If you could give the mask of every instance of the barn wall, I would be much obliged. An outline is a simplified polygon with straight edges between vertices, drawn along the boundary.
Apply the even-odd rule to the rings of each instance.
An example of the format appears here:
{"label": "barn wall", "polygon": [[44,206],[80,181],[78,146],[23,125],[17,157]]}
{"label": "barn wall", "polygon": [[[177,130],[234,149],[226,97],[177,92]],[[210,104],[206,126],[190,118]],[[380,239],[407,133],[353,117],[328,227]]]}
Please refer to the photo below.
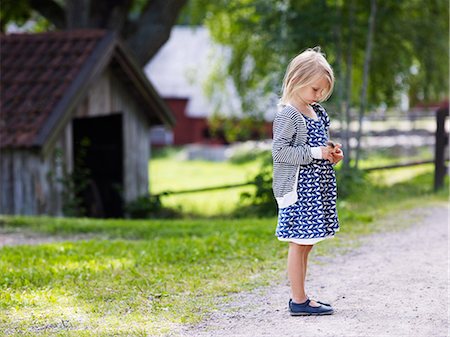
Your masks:
{"label": "barn wall", "polygon": [[13,184],[12,173],[13,173],[11,156],[9,152],[3,151],[0,154],[0,214],[12,214],[13,212]]}
{"label": "barn wall", "polygon": [[119,81],[113,79],[112,84],[113,101],[113,109],[123,112],[123,128],[124,150],[124,199],[127,203],[140,196],[148,193],[149,183],[148,168],[150,156],[149,125],[142,112],[142,108],[132,95],[130,95],[126,87]]}
{"label": "barn wall", "polygon": [[53,215],[57,216],[62,215],[62,201],[61,194],[62,186],[58,179],[61,175],[61,166],[58,160],[58,155],[53,151],[47,158],[42,157],[39,153],[27,150],[6,150],[1,153],[0,179],[1,183],[0,200],[0,214],[40,215],[45,214]]}
{"label": "barn wall", "polygon": [[[66,172],[72,172],[73,164],[72,123],[69,122],[45,158],[41,153],[24,150],[2,151],[0,163],[0,214],[14,214],[33,215],[45,214],[57,216],[63,215],[63,184],[61,180]],[[106,70],[93,85],[89,88],[87,97],[75,109],[72,114],[75,117],[102,116],[114,113],[122,113],[123,118],[124,174],[124,200],[128,202],[148,192],[149,181],[148,176],[148,163],[150,156],[149,127],[148,123],[142,112],[142,108],[119,78],[114,75],[110,70]]]}

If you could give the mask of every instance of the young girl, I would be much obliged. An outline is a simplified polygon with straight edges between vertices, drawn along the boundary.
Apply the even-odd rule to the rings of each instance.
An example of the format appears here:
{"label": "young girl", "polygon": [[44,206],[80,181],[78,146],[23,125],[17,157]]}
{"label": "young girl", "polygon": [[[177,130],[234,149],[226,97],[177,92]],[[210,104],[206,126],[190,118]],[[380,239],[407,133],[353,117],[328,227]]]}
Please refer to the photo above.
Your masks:
{"label": "young girl", "polygon": [[306,315],[325,315],[334,313],[332,307],[328,304],[309,299],[305,291],[305,283],[308,255],[315,243],[331,237],[340,229],[336,209],[336,199],[337,195],[335,174],[333,166],[343,158],[341,145],[328,142],[328,131],[330,120],[324,108],[318,103],[327,99],[331,94],[334,83],[333,70],[318,47],[302,52],[291,61],[287,69],[283,83],[281,102],[282,110],[277,113],[273,125],[273,189],[279,208],[276,235],[279,240],[289,242],[288,262],[287,266],[291,292],[289,303],[290,314],[295,316]]}

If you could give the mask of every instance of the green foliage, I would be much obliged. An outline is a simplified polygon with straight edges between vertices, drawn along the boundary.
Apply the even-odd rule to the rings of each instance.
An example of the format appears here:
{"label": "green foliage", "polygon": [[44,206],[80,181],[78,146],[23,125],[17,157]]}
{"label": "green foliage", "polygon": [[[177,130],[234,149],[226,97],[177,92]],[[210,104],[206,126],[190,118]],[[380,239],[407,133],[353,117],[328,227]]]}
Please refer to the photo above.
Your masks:
{"label": "green foliage", "polygon": [[227,76],[216,77],[214,83],[225,81],[231,77],[241,99],[242,109],[245,113],[259,115],[264,112],[259,105],[263,97],[269,92],[273,92],[273,88],[280,82],[280,64],[286,63],[280,50],[283,46],[280,42],[282,16],[283,12],[270,1],[258,0],[260,1],[235,1],[231,3],[222,1],[205,3],[204,1],[198,1],[209,11],[205,21],[213,38],[218,42],[230,48],[229,56],[221,61],[225,64],[225,70],[221,72]]}
{"label": "green foliage", "polygon": [[50,30],[52,27],[51,23],[38,13],[31,8],[29,0],[4,0],[1,2],[0,19],[0,32],[6,32],[6,28],[9,23],[13,23],[24,30],[25,24],[29,21],[33,21],[33,24],[28,27],[26,27],[26,31],[31,32],[41,32]]}
{"label": "green foliage", "polygon": [[181,11],[179,16],[177,20],[177,25],[181,25],[198,26],[202,25],[202,24],[205,19],[206,12],[197,8],[197,4],[196,3],[192,1],[188,1]]}
{"label": "green foliage", "polygon": [[[361,95],[371,1],[316,1],[254,0],[220,1],[190,0],[190,12],[205,18],[204,22],[215,41],[228,48],[226,55],[217,62],[221,64],[212,71],[208,92],[215,94],[209,96],[219,105],[228,103],[228,99],[217,97],[226,92],[225,83],[231,79],[234,83],[241,100],[241,107],[244,114],[260,116],[269,108],[274,110],[274,104],[264,103],[273,100],[275,96],[280,94],[282,78],[287,65],[292,57],[309,47],[320,46],[335,70],[336,80],[336,90],[329,102],[331,114],[334,110],[340,115],[344,106],[356,107],[361,104]],[[449,71],[449,23],[448,16],[449,4],[445,1],[401,1],[377,0],[373,42],[368,78],[367,109],[381,105],[394,106],[398,104],[403,93],[408,92],[411,106],[421,102],[438,102],[448,97]],[[348,76],[351,81],[349,89],[345,84]],[[355,153],[345,149],[349,157]]]}
{"label": "green foliage", "polygon": [[372,182],[368,178],[367,172],[363,170],[357,169],[352,167],[344,168],[343,169],[342,165],[340,170],[336,172],[336,177],[338,189],[338,198],[344,199],[352,195],[360,195],[365,193],[369,190],[374,187]]}
{"label": "green foliage", "polygon": [[90,142],[89,138],[84,138],[81,143],[75,156],[73,169],[71,172],[67,172],[64,162],[63,153],[59,147],[54,150],[54,156],[55,170],[50,171],[48,174],[48,179],[61,186],[62,209],[64,216],[75,217],[86,216],[86,210],[83,204],[82,192],[89,186],[91,178],[91,173],[85,164],[85,160]]}
{"label": "green foliage", "polygon": [[5,32],[5,25],[9,22],[14,22],[21,27],[24,23],[31,18],[31,11],[28,0],[3,0],[1,6],[0,16],[1,28],[1,32]]}
{"label": "green foliage", "polygon": [[260,149],[255,148],[250,150],[245,149],[240,151],[240,150],[235,151],[233,155],[230,157],[229,162],[233,164],[245,164],[252,163],[270,162],[272,157],[271,152],[266,150]]}
{"label": "green foliage", "polygon": [[250,215],[260,217],[274,216],[277,206],[276,201],[273,195],[272,186],[272,164],[271,166],[272,157],[266,156],[263,161],[259,173],[255,175],[252,180],[255,186],[255,190],[251,193],[247,192],[242,193],[240,197],[240,203],[233,215],[237,217],[247,217]]}
{"label": "green foliage", "polygon": [[164,146],[166,147],[152,149],[152,160],[156,159],[167,158],[173,157],[177,155],[182,151],[182,147],[174,146]]}
{"label": "green foliage", "polygon": [[[82,194],[88,186],[91,179],[91,172],[86,166],[85,162],[88,150],[91,144],[89,138],[85,137],[81,141],[74,159],[74,167],[71,173],[64,172],[63,176],[57,180],[63,187],[62,193],[63,209],[63,214],[66,216],[71,216],[78,217],[86,215],[86,210],[83,204]],[[59,154],[60,160],[61,158],[61,154]]]}
{"label": "green foliage", "polygon": [[[209,2],[204,0],[191,0],[191,11],[196,7],[198,12],[205,13],[205,23],[216,41],[231,48],[231,56],[227,62],[228,70],[244,103],[258,87],[271,92],[276,92],[280,89],[282,76],[290,59],[300,51],[320,44],[336,71],[337,82],[343,82],[346,69],[346,60],[351,53],[352,59],[352,85],[351,101],[353,105],[359,104],[359,99],[370,9],[370,1],[297,1],[241,0],[230,3],[226,1]],[[378,0],[372,60],[370,68],[369,89],[369,105],[383,103],[394,104],[398,98],[398,93],[406,89],[410,90],[413,103],[417,100],[438,100],[447,95],[448,85],[448,3],[444,1],[400,1]],[[411,72],[411,66],[415,66],[418,72]],[[349,40],[350,36],[353,41],[350,47]]]}
{"label": "green foliage", "polygon": [[161,199],[159,195],[145,195],[139,197],[125,205],[125,212],[127,216],[134,219],[139,218],[139,219],[154,218],[170,218],[181,217],[180,212],[163,206]]}
{"label": "green foliage", "polygon": [[263,139],[266,137],[265,132],[265,123],[264,119],[253,116],[245,116],[244,118],[230,117],[226,117],[216,114],[209,118],[208,122],[212,135],[216,137],[221,137],[223,136],[228,143],[259,139]]}

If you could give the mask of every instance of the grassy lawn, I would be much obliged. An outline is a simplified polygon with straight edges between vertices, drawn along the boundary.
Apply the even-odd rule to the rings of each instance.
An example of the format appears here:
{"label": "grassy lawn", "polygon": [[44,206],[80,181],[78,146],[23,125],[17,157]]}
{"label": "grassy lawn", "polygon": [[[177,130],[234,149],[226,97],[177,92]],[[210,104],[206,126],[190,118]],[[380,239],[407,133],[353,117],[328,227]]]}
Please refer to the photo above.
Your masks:
{"label": "grassy lawn", "polygon": [[[0,248],[0,333],[14,335],[109,336],[162,334],[175,331],[180,324],[199,322],[219,301],[226,301],[228,294],[283,280],[287,245],[278,242],[274,237],[276,218],[254,219],[123,220],[65,219],[38,217],[0,217],[0,225],[4,231],[20,229],[70,238],[74,235],[83,234],[89,235],[89,240],[60,242],[35,246],[13,246]],[[373,178],[384,184],[372,185],[361,193],[339,203],[341,230],[335,239],[322,242],[313,249],[314,256],[337,254],[357,245],[359,237],[381,230],[394,230],[407,224],[393,224],[382,219],[399,210],[445,202],[448,198],[448,188],[437,194],[431,193],[432,177],[429,166],[405,175],[405,169],[381,171]],[[193,179],[205,181],[207,173],[200,166],[186,177],[186,186],[173,185],[174,189],[190,188]],[[241,182],[245,176],[240,165],[233,182]],[[230,183],[235,176],[230,174],[226,177]],[[213,207],[212,199],[207,197],[209,207]],[[181,165],[175,171],[185,172]],[[217,182],[215,177],[206,184]],[[216,173],[220,167],[212,166]],[[175,169],[165,166],[166,171]],[[219,184],[225,183],[221,176]],[[190,198],[198,200],[193,193]]]}
{"label": "grassy lawn", "polygon": [[1,249],[0,276],[0,326],[14,334],[25,332],[41,332],[74,331],[73,335],[87,334],[110,335],[130,334],[161,333],[168,332],[173,324],[198,321],[214,301],[214,295],[223,295],[265,283],[278,272],[281,251],[272,236],[273,220],[217,221],[198,220],[168,221],[125,221],[115,220],[95,221],[83,219],[60,220],[49,218],[9,218],[1,220],[4,226],[25,226],[34,230],[62,235],[76,233],[91,233],[99,238],[86,241],[45,244],[37,246],[5,247]]}
{"label": "grassy lawn", "polygon": [[[172,157],[170,158],[160,158],[152,160],[149,166],[150,186],[150,193],[157,194],[166,191],[177,191],[195,189],[206,187],[220,186],[236,184],[240,184],[249,181],[258,171],[260,167],[260,161],[254,161],[243,164],[234,164],[230,162],[184,161],[178,161]],[[223,190],[175,195],[169,196],[164,196],[162,200],[164,205],[181,209],[185,212],[209,216],[231,212],[238,204],[241,193],[254,190],[252,186],[247,186]]]}
{"label": "grassy lawn", "polygon": [[[156,194],[166,191],[179,191],[196,189],[206,187],[219,186],[244,183],[251,180],[261,167],[262,159],[255,160],[242,164],[227,162],[223,163],[202,161],[185,161],[177,160],[175,155],[153,159],[149,165],[150,187],[150,193]],[[162,201],[164,205],[182,210],[187,213],[202,216],[215,216],[229,213],[238,207],[241,193],[254,190],[254,186],[249,186],[205,192],[163,196]],[[370,173],[370,179],[381,185],[391,185],[395,183],[406,182],[419,174],[433,174],[433,164],[425,164],[412,167],[375,171]],[[375,155],[361,161],[361,168],[376,167],[398,163],[398,158],[379,155]],[[419,160],[422,158],[409,158],[409,161]]]}

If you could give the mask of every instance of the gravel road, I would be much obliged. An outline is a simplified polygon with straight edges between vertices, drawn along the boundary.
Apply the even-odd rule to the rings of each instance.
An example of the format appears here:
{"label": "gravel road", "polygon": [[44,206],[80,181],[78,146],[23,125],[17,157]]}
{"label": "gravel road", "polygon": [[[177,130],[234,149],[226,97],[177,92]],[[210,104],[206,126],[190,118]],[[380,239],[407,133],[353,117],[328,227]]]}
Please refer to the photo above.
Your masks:
{"label": "gravel road", "polygon": [[280,284],[246,293],[234,294],[232,301],[219,307],[209,318],[197,326],[183,327],[173,336],[219,337],[249,337],[268,336],[285,337],[289,336],[304,337],[324,336],[343,337],[395,336],[422,337],[448,336],[449,332],[448,292],[449,288],[448,267],[448,208],[446,204],[401,212],[391,219],[392,222],[402,222],[408,225],[401,230],[376,234],[364,238],[361,246],[344,255],[333,257],[319,263],[311,255],[307,278],[307,292],[313,298],[332,303],[336,313],[332,316],[314,317],[290,317],[287,311],[289,289],[287,281]]}

